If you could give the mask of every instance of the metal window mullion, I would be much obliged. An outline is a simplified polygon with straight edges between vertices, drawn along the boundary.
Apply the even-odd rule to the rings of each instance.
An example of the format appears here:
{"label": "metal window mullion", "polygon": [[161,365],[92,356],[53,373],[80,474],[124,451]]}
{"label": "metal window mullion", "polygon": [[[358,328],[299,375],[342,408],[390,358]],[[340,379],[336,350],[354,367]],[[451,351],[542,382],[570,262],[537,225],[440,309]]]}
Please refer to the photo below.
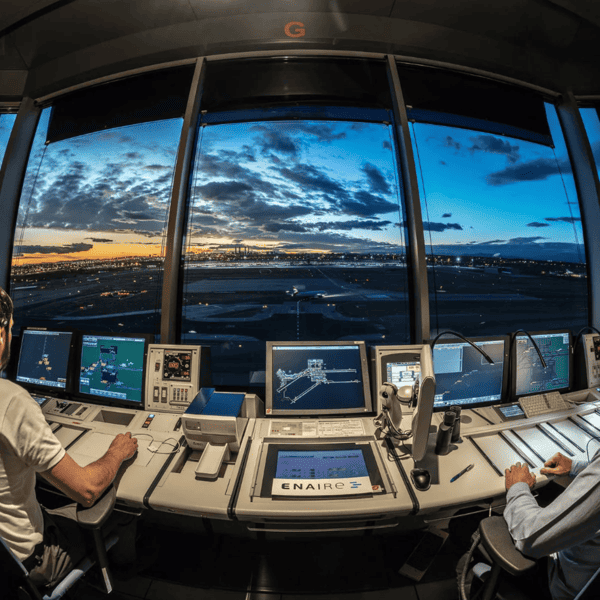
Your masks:
{"label": "metal window mullion", "polygon": [[196,66],[188,99],[176,161],[169,213],[164,264],[162,298],[161,329],[161,343],[176,343],[178,339],[179,308],[178,301],[179,279],[181,275],[181,264],[188,186],[192,165],[194,147],[200,109],[200,103],[202,92],[202,74],[205,62],[203,57],[196,60]]}
{"label": "metal window mullion", "polygon": [[600,183],[592,150],[576,100],[572,93],[569,91],[563,94],[561,101],[555,104],[568,151],[580,205],[585,243],[587,261],[588,285],[590,296],[588,300],[589,308],[588,323],[593,326],[600,327]]}
{"label": "metal window mullion", "polygon": [[424,235],[416,165],[411,140],[406,109],[396,64],[394,56],[388,56],[388,65],[391,78],[393,107],[397,141],[399,166],[401,171],[409,238],[409,255],[411,264],[412,280],[411,290],[414,315],[412,343],[421,343],[430,336],[430,328],[429,299]]}
{"label": "metal window mullion", "polygon": [[33,99],[27,97],[22,100],[8,143],[3,162],[0,171],[0,284],[3,288],[8,289],[10,275],[13,244],[20,198],[24,178],[26,173],[30,151],[34,140],[39,118],[41,114],[41,109],[35,106]]}

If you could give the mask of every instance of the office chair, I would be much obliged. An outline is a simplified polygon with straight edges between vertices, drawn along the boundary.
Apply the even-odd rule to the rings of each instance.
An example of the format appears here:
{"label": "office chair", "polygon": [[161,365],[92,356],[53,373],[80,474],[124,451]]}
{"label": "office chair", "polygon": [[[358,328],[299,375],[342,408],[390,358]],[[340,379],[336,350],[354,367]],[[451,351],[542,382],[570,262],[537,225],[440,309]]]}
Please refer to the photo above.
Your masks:
{"label": "office chair", "polygon": [[[481,521],[479,525],[479,543],[482,548],[484,556],[492,562],[491,566],[484,563],[478,563],[472,568],[474,576],[480,580],[483,585],[471,599],[484,600],[535,600],[517,588],[508,581],[501,581],[500,576],[502,570],[514,576],[522,576],[532,571],[536,564],[534,560],[525,556],[516,549],[505,519],[500,516],[492,516]],[[600,566],[586,585],[573,600],[593,600],[600,597]]]}
{"label": "office chair", "polygon": [[101,528],[111,514],[116,501],[116,491],[112,484],[92,507],[87,508],[77,505],[77,519],[80,526],[84,529],[91,530],[94,543],[94,555],[85,557],[51,590],[44,595],[31,581],[27,570],[0,536],[0,560],[3,576],[7,577],[9,585],[8,592],[12,590],[18,600],[59,600],[85,575],[94,564],[98,564],[104,590],[108,595],[112,590],[112,584],[108,567],[107,551],[119,540],[118,535],[112,534],[105,540],[102,535]]}

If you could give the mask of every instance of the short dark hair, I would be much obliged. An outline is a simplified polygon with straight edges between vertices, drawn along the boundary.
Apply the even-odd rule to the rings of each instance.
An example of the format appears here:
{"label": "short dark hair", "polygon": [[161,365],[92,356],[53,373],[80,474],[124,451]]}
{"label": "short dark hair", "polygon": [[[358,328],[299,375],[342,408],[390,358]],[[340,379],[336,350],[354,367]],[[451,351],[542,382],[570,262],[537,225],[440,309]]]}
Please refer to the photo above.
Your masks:
{"label": "short dark hair", "polygon": [[0,327],[8,327],[10,323],[13,313],[13,304],[11,299],[7,292],[0,286]]}

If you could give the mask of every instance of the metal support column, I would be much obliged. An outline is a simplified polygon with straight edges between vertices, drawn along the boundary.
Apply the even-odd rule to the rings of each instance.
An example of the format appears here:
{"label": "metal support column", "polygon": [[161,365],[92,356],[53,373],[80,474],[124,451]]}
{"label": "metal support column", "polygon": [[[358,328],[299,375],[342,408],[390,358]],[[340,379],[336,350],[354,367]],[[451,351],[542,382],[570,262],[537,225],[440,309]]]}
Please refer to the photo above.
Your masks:
{"label": "metal support column", "polygon": [[412,283],[411,289],[414,318],[411,328],[412,338],[411,342],[419,344],[430,336],[429,298],[424,235],[416,166],[411,141],[405,104],[400,84],[395,58],[388,55],[388,64],[393,94],[393,106],[399,157],[398,160],[402,176],[403,194],[405,203],[409,236],[409,254],[411,263]]}
{"label": "metal support column", "polygon": [[589,324],[600,329],[600,184],[597,169],[581,115],[575,97],[568,90],[556,104],[557,111],[568,151],[580,204],[585,242],[590,292],[589,303]]}
{"label": "metal support column", "polygon": [[183,242],[188,186],[191,170],[200,106],[200,101],[202,93],[202,75],[205,62],[204,57],[197,60],[184,119],[175,168],[168,223],[163,280],[161,326],[161,343],[176,343],[178,339],[179,310],[178,301],[179,280],[181,272],[182,246]]}
{"label": "metal support column", "polygon": [[14,238],[18,209],[22,186],[26,171],[30,152],[41,111],[39,107],[35,106],[33,99],[27,97],[22,100],[7,147],[0,172],[0,284],[4,289],[8,289],[9,282]]}

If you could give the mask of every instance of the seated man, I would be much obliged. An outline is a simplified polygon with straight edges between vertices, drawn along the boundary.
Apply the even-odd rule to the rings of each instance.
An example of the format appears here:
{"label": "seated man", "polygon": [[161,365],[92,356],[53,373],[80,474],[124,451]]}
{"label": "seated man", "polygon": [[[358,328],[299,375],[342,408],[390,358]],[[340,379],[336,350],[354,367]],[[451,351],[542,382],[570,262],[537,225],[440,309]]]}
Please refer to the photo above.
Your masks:
{"label": "seated man", "polygon": [[504,516],[518,550],[531,558],[549,557],[548,570],[549,587],[553,600],[573,599],[600,566],[600,449],[589,462],[585,460],[572,460],[558,453],[546,462],[540,473],[551,475],[569,475],[574,480],[553,502],[544,508],[540,507],[531,492],[536,480],[527,467],[517,463],[505,471],[507,501]]}
{"label": "seated man", "polygon": [[[71,499],[88,508],[99,498],[115,477],[122,463],[133,456],[137,448],[137,441],[130,433],[117,435],[105,455],[94,463],[82,468],[66,452],[48,425],[38,404],[23,388],[5,379],[0,379],[0,535],[30,572],[32,580],[39,586],[53,585],[83,557],[84,551],[80,530],[74,521],[76,517],[74,504],[50,512],[39,505],[35,493],[35,473],[39,473]],[[0,372],[6,367],[9,359],[13,320],[13,304],[7,293],[0,287]]]}

